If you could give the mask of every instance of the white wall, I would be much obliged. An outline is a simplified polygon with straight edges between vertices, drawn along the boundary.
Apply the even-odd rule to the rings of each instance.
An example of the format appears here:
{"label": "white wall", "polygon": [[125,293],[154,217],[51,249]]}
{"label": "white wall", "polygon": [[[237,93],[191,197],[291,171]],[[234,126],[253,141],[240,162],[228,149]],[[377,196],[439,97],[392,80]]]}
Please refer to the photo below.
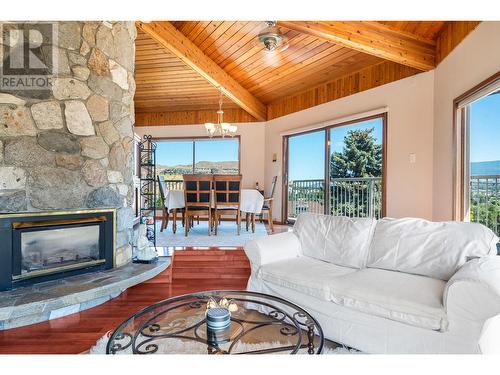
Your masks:
{"label": "white wall", "polygon": [[[272,176],[279,175],[273,214],[276,220],[281,220],[282,133],[295,129],[306,128],[312,124],[348,116],[387,106],[388,116],[387,155],[387,215],[393,217],[414,216],[432,219],[432,183],[433,149],[432,145],[433,135],[433,72],[427,72],[353,95],[266,122],[266,136],[265,167],[266,187],[269,186]],[[409,158],[410,153],[416,154],[416,163],[410,165]],[[272,159],[273,152],[278,155],[278,161],[273,164]]]}
{"label": "white wall", "polygon": [[435,70],[434,95],[435,99],[434,128],[434,180],[433,203],[433,220],[453,220],[453,168],[454,164],[453,143],[453,100],[462,94],[496,73],[500,70],[500,22],[483,22],[464,39],[439,65]]}
{"label": "white wall", "polygon": [[[241,173],[243,176],[242,187],[254,187],[256,182],[263,187],[264,179],[264,154],[265,136],[264,123],[261,122],[257,123],[238,123],[238,130],[236,134],[240,136]],[[140,135],[149,134],[155,137],[198,137],[207,135],[206,131],[203,125],[183,125],[181,126],[159,126],[135,127],[135,132]]]}

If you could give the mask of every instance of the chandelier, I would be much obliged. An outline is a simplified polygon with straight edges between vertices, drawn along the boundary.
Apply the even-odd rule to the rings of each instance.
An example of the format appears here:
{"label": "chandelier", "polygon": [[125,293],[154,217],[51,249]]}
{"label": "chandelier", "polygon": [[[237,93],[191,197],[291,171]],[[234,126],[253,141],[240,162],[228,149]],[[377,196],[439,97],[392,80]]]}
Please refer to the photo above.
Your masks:
{"label": "chandelier", "polygon": [[217,122],[216,124],[208,122],[204,124],[206,130],[209,136],[212,137],[215,135],[218,135],[224,137],[227,135],[234,136],[237,130],[237,126],[224,122],[223,117],[224,113],[222,109],[223,99],[223,91],[222,87],[219,87],[220,94],[219,103],[219,108],[217,112]]}

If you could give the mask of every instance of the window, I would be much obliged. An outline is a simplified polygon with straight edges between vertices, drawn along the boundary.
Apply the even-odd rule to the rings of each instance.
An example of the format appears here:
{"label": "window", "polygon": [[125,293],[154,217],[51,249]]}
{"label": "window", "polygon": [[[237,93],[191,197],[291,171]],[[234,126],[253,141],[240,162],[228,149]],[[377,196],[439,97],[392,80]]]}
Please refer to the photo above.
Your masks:
{"label": "window", "polygon": [[239,174],[239,141],[236,139],[200,139],[194,141],[194,173],[201,174]]}
{"label": "window", "polygon": [[455,100],[457,139],[457,169],[456,176],[461,177],[456,183],[455,198],[455,219],[477,222],[487,226],[499,235],[500,231],[500,150],[499,146],[500,142],[500,74],[498,74],[483,83]]}
{"label": "window", "polygon": [[156,153],[157,163],[157,173],[164,176],[166,181],[181,181],[183,174],[239,174],[239,137],[229,139],[209,138],[183,139],[157,139],[157,149]]}
{"label": "window", "polygon": [[289,221],[293,221],[300,212],[326,213],[333,215],[355,217],[374,217],[379,218],[384,215],[384,174],[386,113],[371,117],[334,125],[321,129],[285,137],[285,182],[286,216]]}

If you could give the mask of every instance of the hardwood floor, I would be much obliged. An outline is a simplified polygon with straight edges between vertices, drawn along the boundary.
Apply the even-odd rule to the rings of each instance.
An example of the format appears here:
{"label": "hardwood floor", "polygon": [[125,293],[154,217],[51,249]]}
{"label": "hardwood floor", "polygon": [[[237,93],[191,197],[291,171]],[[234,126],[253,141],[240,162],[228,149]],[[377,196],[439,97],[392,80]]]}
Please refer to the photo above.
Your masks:
{"label": "hardwood floor", "polygon": [[[197,250],[193,248],[176,249],[172,269],[172,284],[166,283],[167,277],[163,274],[129,289],[116,298],[100,306],[61,318],[41,323],[0,332],[0,354],[78,354],[86,351],[101,337],[108,331],[113,329],[128,317],[137,311],[149,305],[173,296],[204,290],[227,289],[245,289],[250,272],[249,262],[241,247],[235,250],[227,250],[216,248],[205,250]],[[287,231],[289,226],[275,225],[274,233]]]}

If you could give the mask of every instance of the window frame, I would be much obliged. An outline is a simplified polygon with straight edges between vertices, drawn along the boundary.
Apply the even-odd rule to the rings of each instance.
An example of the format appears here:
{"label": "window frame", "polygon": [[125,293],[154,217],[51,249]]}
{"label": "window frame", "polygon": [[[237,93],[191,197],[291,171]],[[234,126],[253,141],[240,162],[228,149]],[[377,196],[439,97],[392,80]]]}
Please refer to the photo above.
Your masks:
{"label": "window frame", "polygon": [[192,173],[194,174],[195,169],[196,151],[196,141],[199,140],[238,140],[238,174],[241,174],[241,135],[236,135],[232,137],[213,136],[213,137],[206,136],[184,137],[154,137],[153,141],[157,142],[168,141],[191,141],[193,146],[192,159]]}
{"label": "window frame", "polygon": [[469,115],[468,106],[474,102],[488,95],[500,87],[500,70],[498,72],[462,94],[453,100],[453,155],[454,159],[453,168],[453,190],[452,194],[453,198],[453,208],[452,212],[453,220],[458,221],[468,221],[470,218],[470,194],[469,183],[470,177],[468,165],[470,152],[469,133]]}

